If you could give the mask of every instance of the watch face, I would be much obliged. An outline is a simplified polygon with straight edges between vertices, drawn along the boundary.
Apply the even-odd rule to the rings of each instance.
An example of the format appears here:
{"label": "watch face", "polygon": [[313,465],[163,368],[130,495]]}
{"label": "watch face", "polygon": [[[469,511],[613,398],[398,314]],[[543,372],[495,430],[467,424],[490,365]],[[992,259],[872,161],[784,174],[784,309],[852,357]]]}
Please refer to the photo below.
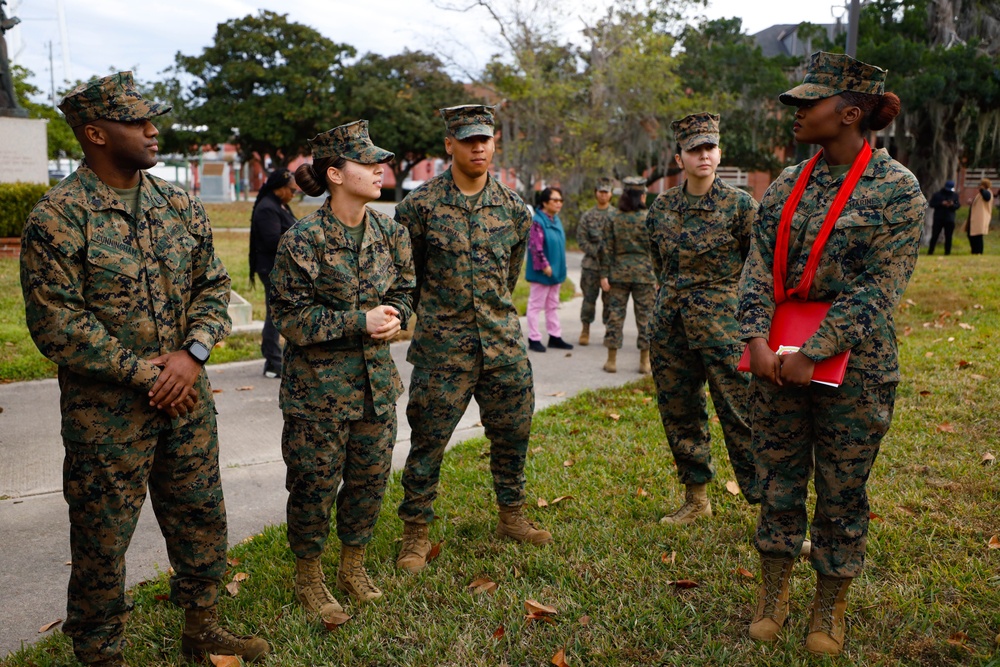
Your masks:
{"label": "watch face", "polygon": [[202,363],[204,363],[209,359],[210,353],[207,347],[199,342],[193,342],[188,347],[188,352],[197,360]]}

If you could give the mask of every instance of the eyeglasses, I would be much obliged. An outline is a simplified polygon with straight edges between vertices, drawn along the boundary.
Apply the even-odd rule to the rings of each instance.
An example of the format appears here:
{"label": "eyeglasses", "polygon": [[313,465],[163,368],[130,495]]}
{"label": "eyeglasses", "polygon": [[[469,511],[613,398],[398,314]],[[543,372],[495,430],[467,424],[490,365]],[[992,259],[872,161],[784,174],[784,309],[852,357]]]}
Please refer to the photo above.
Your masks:
{"label": "eyeglasses", "polygon": [[563,201],[563,199],[559,198],[551,198],[547,201],[555,203],[562,203]]}

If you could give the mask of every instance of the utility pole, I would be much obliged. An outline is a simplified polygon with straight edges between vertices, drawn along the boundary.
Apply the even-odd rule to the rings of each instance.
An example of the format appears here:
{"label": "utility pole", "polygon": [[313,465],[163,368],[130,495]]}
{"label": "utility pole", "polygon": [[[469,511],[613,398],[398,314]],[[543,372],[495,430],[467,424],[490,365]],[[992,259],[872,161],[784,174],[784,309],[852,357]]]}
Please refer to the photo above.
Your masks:
{"label": "utility pole", "polygon": [[53,62],[53,44],[51,40],[49,40],[48,45],[49,57],[51,102],[54,109],[57,107],[56,91],[55,86],[55,78]]}
{"label": "utility pole", "polygon": [[860,0],[850,0],[850,5],[848,23],[848,29],[846,50],[846,54],[856,59],[858,36],[858,25],[860,14]]}

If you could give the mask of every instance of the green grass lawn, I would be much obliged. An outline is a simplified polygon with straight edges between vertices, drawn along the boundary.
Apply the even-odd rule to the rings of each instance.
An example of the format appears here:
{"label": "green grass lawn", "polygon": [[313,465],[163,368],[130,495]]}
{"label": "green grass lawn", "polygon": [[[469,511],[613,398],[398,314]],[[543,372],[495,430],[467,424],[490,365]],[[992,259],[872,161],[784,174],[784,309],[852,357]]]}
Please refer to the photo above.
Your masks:
{"label": "green grass lawn", "polygon": [[[781,641],[758,646],[747,638],[758,579],[757,556],[750,543],[756,513],[724,488],[732,478],[717,423],[711,424],[718,477],[709,489],[716,517],[687,528],[661,526],[657,519],[680,503],[682,495],[658,419],[653,386],[648,378],[621,389],[584,393],[536,416],[527,468],[530,517],[554,532],[556,544],[540,550],[500,541],[493,536],[495,517],[485,440],[475,438],[446,455],[432,540],[441,543],[440,557],[418,576],[401,575],[394,567],[401,527],[394,511],[402,496],[397,475],[391,481],[368,559],[369,571],[386,596],[368,607],[347,603],[351,621],[329,633],[297,608],[292,592],[293,561],[280,525],[234,547],[228,581],[239,573],[249,574],[238,595],[221,601],[222,616],[238,631],[258,630],[275,648],[268,665],[491,665],[546,665],[562,649],[569,664],[631,667],[649,665],[1000,665],[995,639],[1000,629],[1000,549],[989,549],[990,538],[1000,533],[1000,466],[981,465],[985,452],[1000,457],[1000,285],[995,264],[1000,245],[991,234],[984,257],[971,257],[961,238],[951,258],[922,256],[897,318],[903,372],[893,427],[885,439],[869,485],[873,513],[866,571],[850,589],[846,652],[838,659],[813,659],[802,648],[814,576],[806,561],[796,564],[792,582],[791,614]],[[127,659],[135,665],[180,665],[181,612],[157,598],[169,592],[162,576],[132,591],[138,603],[129,625]],[[63,665],[70,660],[69,641],[58,632],[0,662],[3,667]],[[558,609],[553,624],[527,621],[524,604],[529,598]],[[495,595],[473,594],[466,587],[483,576],[499,584]],[[333,538],[324,557],[329,578],[335,575],[337,544]],[[693,580],[697,588],[675,588],[676,580]]]}
{"label": "green grass lawn", "polygon": [[[0,258],[0,373],[0,383],[54,377],[57,368],[38,352],[26,329],[17,259]],[[225,205],[207,205],[214,226],[216,219],[231,223],[215,230],[214,237],[217,252],[228,270],[232,280],[232,289],[252,303],[254,320],[263,320],[265,314],[264,293],[261,283],[256,280],[256,287],[251,290],[247,257],[249,238],[248,232],[232,230],[241,214],[236,209],[245,208],[245,218],[250,214],[245,202]],[[210,364],[261,358],[259,347],[259,334],[236,334],[229,337],[213,351]],[[528,294],[528,283],[524,281],[523,275],[515,290],[514,301],[519,313],[524,316]],[[561,299],[565,301],[573,298],[576,288],[568,279],[561,288]],[[218,213],[215,209],[228,212],[228,216]]]}

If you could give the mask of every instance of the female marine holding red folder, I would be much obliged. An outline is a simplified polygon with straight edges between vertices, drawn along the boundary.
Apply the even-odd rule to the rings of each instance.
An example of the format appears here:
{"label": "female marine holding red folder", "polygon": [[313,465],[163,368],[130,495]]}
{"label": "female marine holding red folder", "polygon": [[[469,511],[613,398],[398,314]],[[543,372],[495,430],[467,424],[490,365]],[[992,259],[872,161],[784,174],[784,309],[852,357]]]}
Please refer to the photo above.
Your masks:
{"label": "female marine holding red folder", "polygon": [[[818,574],[805,648],[813,653],[838,654],[842,651],[847,588],[863,568],[869,517],[866,483],[882,439],[890,426],[899,374],[893,314],[915,266],[926,203],[914,176],[883,149],[872,151],[867,140],[871,132],[885,128],[899,112],[899,98],[884,91],[885,71],[842,54],[814,53],[803,83],[780,96],[781,103],[797,106],[793,131],[797,142],[818,145],[822,150],[814,159],[786,169],[764,194],[754,225],[751,250],[740,281],[740,337],[749,344],[751,380],[752,447],[763,498],[754,543],[761,556],[763,581],[749,635],[758,640],[775,641],[788,614],[788,578],[806,532],[808,483],[815,465],[816,506],[810,531],[812,539],[811,564]],[[775,309],[793,310],[802,300],[830,304],[817,329],[797,350],[780,356],[767,345]],[[849,350],[846,372],[838,387],[811,382],[818,363]]]}

